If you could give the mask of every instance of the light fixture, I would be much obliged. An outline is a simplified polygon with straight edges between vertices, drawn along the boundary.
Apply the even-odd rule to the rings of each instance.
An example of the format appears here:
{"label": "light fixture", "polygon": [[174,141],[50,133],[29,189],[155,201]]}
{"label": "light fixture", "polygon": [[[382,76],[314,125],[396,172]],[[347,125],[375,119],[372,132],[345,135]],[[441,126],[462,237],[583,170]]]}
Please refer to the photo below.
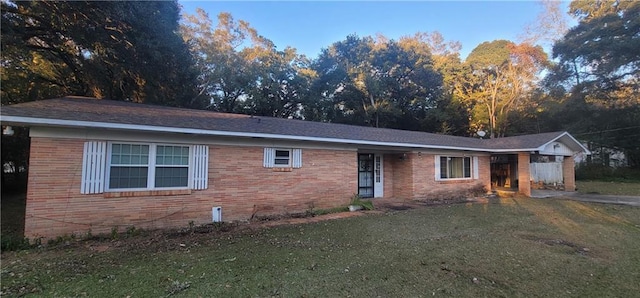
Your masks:
{"label": "light fixture", "polygon": [[12,136],[14,135],[14,131],[12,127],[11,126],[7,126],[3,129],[2,134],[8,136]]}

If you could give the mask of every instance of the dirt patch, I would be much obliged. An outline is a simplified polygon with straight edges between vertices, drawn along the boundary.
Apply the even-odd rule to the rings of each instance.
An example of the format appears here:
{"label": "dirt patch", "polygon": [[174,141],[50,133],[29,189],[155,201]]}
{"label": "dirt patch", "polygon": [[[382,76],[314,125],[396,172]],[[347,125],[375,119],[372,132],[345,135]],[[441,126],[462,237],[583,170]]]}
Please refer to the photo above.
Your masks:
{"label": "dirt patch", "polygon": [[533,235],[519,235],[520,238],[544,244],[548,246],[557,247],[563,247],[570,248],[574,252],[580,254],[585,255],[591,251],[590,249],[575,243],[562,239],[554,239],[538,237]]}

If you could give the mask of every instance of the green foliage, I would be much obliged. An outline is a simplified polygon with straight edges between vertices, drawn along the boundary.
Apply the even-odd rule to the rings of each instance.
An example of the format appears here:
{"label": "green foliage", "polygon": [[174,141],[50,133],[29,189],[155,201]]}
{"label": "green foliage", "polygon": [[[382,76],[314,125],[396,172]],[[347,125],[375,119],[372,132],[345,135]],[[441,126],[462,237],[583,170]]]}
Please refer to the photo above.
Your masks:
{"label": "green foliage", "polygon": [[624,167],[616,168],[606,166],[599,164],[589,164],[585,163],[583,164],[579,164],[576,168],[576,180],[595,180],[602,181],[635,182],[640,182],[640,169],[628,168]]}
{"label": "green foliage", "polygon": [[640,139],[632,132],[636,131],[640,120],[640,56],[637,51],[640,33],[640,1],[593,1],[572,1],[571,10],[573,14],[580,17],[578,25],[573,28],[553,46],[553,57],[560,61],[546,79],[546,87],[551,90],[557,90],[559,94],[555,99],[563,104],[555,116],[561,118],[563,128],[581,136],[583,140],[592,142],[597,145],[617,149],[625,152],[631,166],[636,168],[640,167]]}
{"label": "green foliage", "polygon": [[260,35],[245,21],[237,21],[228,13],[218,14],[218,25],[214,28],[211,18],[202,10],[198,9],[195,15],[186,15],[181,28],[182,35],[189,45],[196,58],[196,63],[200,71],[200,91],[211,103],[207,108],[215,111],[240,113],[285,118],[301,118],[300,112],[308,93],[308,89],[314,73],[307,71],[308,60],[303,56],[298,55],[294,49],[289,47],[282,51],[278,51],[270,40]]}
{"label": "green foliage", "polygon": [[144,231],[141,229],[137,228],[134,226],[128,226],[126,230],[126,234],[127,238],[134,237],[139,235]]}
{"label": "green foliage", "polygon": [[23,237],[12,234],[7,234],[0,237],[0,251],[4,252],[7,251],[12,251],[28,249],[32,247],[30,243],[28,238]]}
{"label": "green foliage", "polygon": [[350,204],[351,205],[357,206],[361,206],[364,210],[374,210],[374,205],[372,200],[363,199],[360,195],[356,194],[354,194],[351,199]]}
{"label": "green foliage", "polygon": [[328,209],[315,209],[313,212],[315,216],[329,214],[336,213],[345,212],[349,211],[348,208],[349,207],[343,206],[341,207],[336,207]]}
{"label": "green foliage", "polygon": [[2,36],[3,70],[2,98],[3,104],[21,101],[36,100],[64,95],[82,95],[119,100],[126,100],[175,106],[197,106],[195,88],[196,73],[187,47],[177,33],[179,16],[179,7],[176,1],[110,2],[78,1],[2,1]]}
{"label": "green foliage", "polygon": [[465,70],[459,73],[456,85],[456,93],[462,100],[470,111],[471,128],[489,130],[489,138],[505,136],[510,126],[510,116],[521,117],[533,103],[531,99],[535,94],[535,88],[537,81],[537,75],[548,65],[547,56],[541,47],[524,43],[518,44],[504,40],[497,40],[490,42],[485,42],[476,47],[469,55],[464,64]]}
{"label": "green foliage", "polygon": [[116,226],[112,227],[111,232],[111,238],[112,240],[116,240],[119,239],[119,235],[118,228],[119,227]]}
{"label": "green foliage", "polygon": [[312,88],[312,108],[304,111],[309,119],[378,127],[421,130],[421,122],[429,111],[437,106],[442,97],[442,76],[435,70],[430,50],[426,43],[418,41],[410,42],[406,39],[401,42],[387,40],[383,37],[374,38],[351,35],[344,40],[337,42],[326,48],[314,62],[312,68],[319,75]]}

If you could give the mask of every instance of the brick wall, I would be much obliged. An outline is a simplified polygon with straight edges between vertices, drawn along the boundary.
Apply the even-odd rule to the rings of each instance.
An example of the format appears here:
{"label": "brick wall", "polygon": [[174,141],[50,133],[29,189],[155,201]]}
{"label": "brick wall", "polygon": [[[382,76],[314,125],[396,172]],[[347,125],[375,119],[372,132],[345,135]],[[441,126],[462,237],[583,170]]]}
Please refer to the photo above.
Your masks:
{"label": "brick wall", "polygon": [[569,156],[568,157],[564,157],[562,165],[563,171],[564,187],[565,191],[575,191],[576,189],[575,174],[575,162],[573,158],[574,157]]}
{"label": "brick wall", "polygon": [[412,198],[413,190],[413,169],[410,165],[410,154],[404,155],[400,154],[393,158],[393,156],[390,160],[392,171],[393,186],[392,186],[394,198]]}
{"label": "brick wall", "polygon": [[468,195],[468,192],[485,187],[490,184],[489,167],[489,157],[480,157],[478,162],[480,179],[467,179],[440,181],[436,181],[435,176],[435,161],[436,155],[431,154],[417,153],[411,153],[411,165],[413,169],[413,193],[412,198],[417,199],[442,199],[463,197]]}
{"label": "brick wall", "polygon": [[517,161],[518,167],[518,192],[527,196],[531,196],[530,169],[530,153],[518,153],[518,163]]}
{"label": "brick wall", "polygon": [[222,206],[223,221],[246,220],[253,216],[287,213],[302,212],[310,208],[328,208],[347,204],[351,195],[357,191],[357,159],[354,151],[303,149],[303,168],[284,171],[262,167],[263,147],[210,146],[209,189],[200,191],[183,190],[169,191],[110,193],[85,195],[80,194],[83,140],[39,138],[31,139],[31,150],[26,212],[25,236],[30,238],[41,237],[51,237],[67,234],[85,235],[90,229],[92,233],[107,233],[115,226],[122,232],[129,226],[140,228],[185,227],[191,221],[200,224],[211,222],[211,207]]}

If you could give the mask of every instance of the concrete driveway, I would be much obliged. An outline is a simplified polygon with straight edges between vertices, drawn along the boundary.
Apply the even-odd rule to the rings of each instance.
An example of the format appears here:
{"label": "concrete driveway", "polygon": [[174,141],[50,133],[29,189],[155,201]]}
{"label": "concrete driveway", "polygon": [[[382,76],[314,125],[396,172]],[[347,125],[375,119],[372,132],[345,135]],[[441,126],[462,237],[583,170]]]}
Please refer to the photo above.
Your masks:
{"label": "concrete driveway", "polygon": [[627,196],[611,195],[589,194],[585,194],[577,192],[554,191],[548,190],[532,190],[532,198],[561,198],[579,201],[590,202],[602,203],[609,204],[615,204],[628,205],[633,206],[640,207],[640,196]]}

